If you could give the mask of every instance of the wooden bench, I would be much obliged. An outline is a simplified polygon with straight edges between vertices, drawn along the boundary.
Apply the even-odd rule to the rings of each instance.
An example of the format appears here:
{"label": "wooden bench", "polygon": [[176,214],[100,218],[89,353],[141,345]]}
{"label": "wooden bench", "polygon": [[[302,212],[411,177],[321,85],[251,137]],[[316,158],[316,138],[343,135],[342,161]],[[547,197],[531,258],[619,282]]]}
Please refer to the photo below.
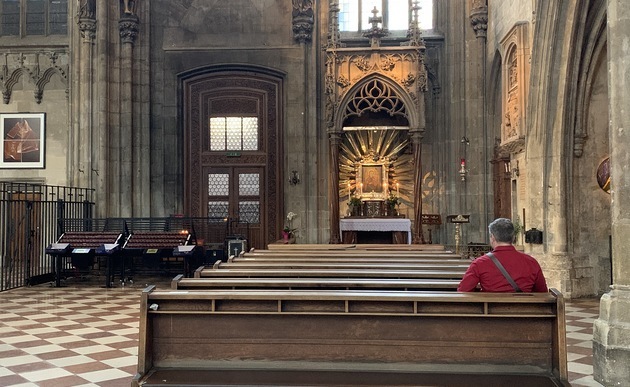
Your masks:
{"label": "wooden bench", "polygon": [[432,279],[461,279],[465,273],[465,269],[455,270],[401,270],[361,268],[355,269],[248,269],[244,268],[234,269],[217,269],[201,267],[194,272],[194,278],[213,278],[222,277],[226,278],[233,277],[251,278],[274,277],[293,277],[298,278],[319,277],[342,278],[401,278]]}
{"label": "wooden bench", "polygon": [[322,278],[318,277],[312,278],[184,278],[183,275],[178,275],[172,280],[171,285],[172,290],[227,289],[308,289],[367,290],[399,290],[403,291],[416,290],[435,290],[450,291],[457,290],[460,280],[438,279],[409,279],[355,278]]}
{"label": "wooden bench", "polygon": [[211,267],[214,269],[291,269],[302,270],[309,269],[313,270],[328,269],[342,270],[343,269],[374,269],[397,270],[435,270],[458,271],[465,271],[469,266],[469,262],[461,260],[458,262],[387,262],[383,259],[379,262],[367,262],[363,261],[347,262],[298,262],[276,261],[271,262],[267,261],[253,261],[223,262],[219,260]]}
{"label": "wooden bench", "polygon": [[302,290],[194,290],[156,291],[152,285],[143,291],[140,306],[138,370],[131,386],[204,386],[235,385],[420,386],[568,386],[567,375],[564,301],[560,293],[552,289],[550,293],[488,293]]}
{"label": "wooden bench", "polygon": [[409,251],[393,252],[376,250],[372,251],[367,250],[363,251],[356,250],[322,251],[312,251],[308,250],[300,251],[283,251],[261,250],[246,252],[241,252],[238,256],[245,257],[297,257],[312,258],[336,256],[337,257],[375,257],[386,258],[390,257],[394,258],[411,257],[419,258],[448,259],[463,259],[459,254],[448,252],[421,252]]}
{"label": "wooden bench", "polygon": [[400,244],[270,244],[268,247],[269,250],[280,251],[322,250],[371,250],[404,251],[441,251],[445,250],[443,245],[423,244],[402,245]]}
{"label": "wooden bench", "polygon": [[297,263],[316,262],[345,262],[349,263],[354,262],[377,263],[439,263],[460,265],[464,264],[468,265],[471,261],[470,260],[455,258],[454,259],[446,258],[416,257],[382,257],[348,256],[334,254],[330,254],[326,256],[303,257],[299,256],[276,256],[272,255],[262,256],[233,256],[227,259],[227,263],[234,262],[293,262]]}

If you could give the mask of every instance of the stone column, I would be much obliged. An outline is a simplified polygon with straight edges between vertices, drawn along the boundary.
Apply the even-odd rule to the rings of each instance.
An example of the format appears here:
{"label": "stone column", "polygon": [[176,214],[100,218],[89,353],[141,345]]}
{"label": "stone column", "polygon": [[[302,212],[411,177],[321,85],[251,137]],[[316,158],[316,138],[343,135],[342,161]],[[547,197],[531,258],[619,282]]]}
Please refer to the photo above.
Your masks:
{"label": "stone column", "polygon": [[93,53],[96,34],[96,8],[93,0],[82,0],[79,5],[78,24],[81,35],[79,50],[78,79],[79,77],[78,92],[75,96],[75,100],[78,107],[78,124],[72,142],[72,161],[69,166],[72,176],[73,184],[80,187],[92,188],[92,177],[94,169],[92,162],[91,151],[93,147],[93,132],[92,107],[93,96],[91,86],[95,84],[94,75]]}
{"label": "stone column", "polygon": [[413,195],[414,201],[414,222],[412,236],[412,244],[424,244],[425,242],[422,227],[422,164],[421,160],[422,152],[422,145],[423,131],[416,129],[412,129],[410,132],[413,148],[414,174],[414,191]]}
{"label": "stone column", "polygon": [[133,48],[138,32],[138,18],[134,13],[128,12],[126,6],[119,21],[119,30],[122,46],[120,64],[121,81],[120,88],[120,175],[119,179],[121,199],[120,212],[122,217],[138,216],[137,211],[142,208],[140,203],[142,196],[134,193],[136,191],[140,192],[141,172],[139,167],[141,163],[141,156],[136,145],[140,143],[140,131],[134,128],[133,117]]}
{"label": "stone column", "polygon": [[[489,224],[489,215],[490,211],[489,202],[490,172],[488,163],[490,150],[494,144],[489,138],[488,133],[487,114],[486,81],[486,62],[488,18],[488,8],[485,0],[473,0],[470,16],[471,23],[479,46],[478,52],[481,65],[480,66],[481,74],[475,78],[476,82],[475,89],[479,91],[479,102],[478,106],[471,106],[473,111],[478,109],[481,115],[481,135],[482,141],[481,157],[474,161],[479,163],[480,169],[481,179],[480,183],[482,187],[481,191],[483,207],[479,214],[483,233],[482,240],[487,240],[487,229],[484,225]],[[468,146],[465,140],[464,147]]]}
{"label": "stone column", "polygon": [[341,137],[339,133],[335,132],[331,132],[329,135],[329,153],[330,157],[329,164],[329,196],[330,230],[330,244],[337,244],[341,242],[340,237],[340,232],[339,221],[340,217],[339,208],[339,148],[341,141]]}
{"label": "stone column", "polygon": [[606,386],[626,386],[630,380],[630,257],[628,253],[628,241],[630,237],[630,175],[625,172],[630,164],[630,131],[628,127],[630,120],[630,96],[627,91],[630,86],[630,73],[627,69],[630,58],[630,47],[627,43],[630,32],[630,3],[626,0],[608,0],[607,16],[608,42],[608,70],[610,139],[611,157],[611,179],[612,183],[611,196],[612,250],[613,284],[610,291],[602,296],[600,303],[600,317],[594,322],[593,354],[594,379]]}

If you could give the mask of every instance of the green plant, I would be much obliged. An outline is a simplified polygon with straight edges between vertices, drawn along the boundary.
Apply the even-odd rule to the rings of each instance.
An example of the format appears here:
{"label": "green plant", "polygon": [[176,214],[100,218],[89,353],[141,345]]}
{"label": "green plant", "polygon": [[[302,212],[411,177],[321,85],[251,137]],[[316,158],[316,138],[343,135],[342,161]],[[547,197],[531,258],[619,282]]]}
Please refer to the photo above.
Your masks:
{"label": "green plant", "polygon": [[523,229],[523,225],[521,224],[519,216],[516,216],[512,222],[514,227],[514,242],[516,243],[517,240],[519,236]]}
{"label": "green plant", "polygon": [[351,196],[349,203],[348,201],[348,206],[352,208],[353,207],[357,207],[361,206],[362,202],[360,198],[358,197],[353,196],[352,198]]}
{"label": "green plant", "polygon": [[386,200],[387,205],[390,207],[394,207],[400,204],[400,202],[399,197],[391,193],[387,199]]}

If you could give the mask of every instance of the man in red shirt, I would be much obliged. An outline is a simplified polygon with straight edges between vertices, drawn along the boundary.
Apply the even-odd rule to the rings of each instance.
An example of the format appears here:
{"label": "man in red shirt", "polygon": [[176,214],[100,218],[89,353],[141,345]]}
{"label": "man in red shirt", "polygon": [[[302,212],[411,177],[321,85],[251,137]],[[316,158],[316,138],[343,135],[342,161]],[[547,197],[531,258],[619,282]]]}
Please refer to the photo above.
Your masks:
{"label": "man in red shirt", "polygon": [[[494,255],[522,292],[547,292],[548,290],[542,270],[539,264],[533,257],[517,251],[512,244],[514,236],[514,226],[510,219],[498,218],[489,224],[490,243]],[[477,285],[480,284],[480,290],[484,292],[515,292],[514,288],[487,254],[476,259],[470,264],[459,285],[457,290],[463,292],[469,292],[477,290]]]}

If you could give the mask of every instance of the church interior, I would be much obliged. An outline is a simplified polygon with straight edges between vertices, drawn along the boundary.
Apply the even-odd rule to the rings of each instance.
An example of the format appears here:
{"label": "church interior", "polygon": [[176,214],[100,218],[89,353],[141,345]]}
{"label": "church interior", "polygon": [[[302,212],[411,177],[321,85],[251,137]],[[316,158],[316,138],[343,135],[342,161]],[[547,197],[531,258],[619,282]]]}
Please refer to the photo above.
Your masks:
{"label": "church interior", "polygon": [[[273,244],[302,245],[346,245],[439,246],[470,257],[489,250],[488,223],[497,218],[510,218],[516,227],[515,247],[538,260],[550,287],[561,292],[567,304],[566,324],[570,382],[575,385],[630,385],[630,259],[626,253],[630,230],[630,183],[623,172],[630,163],[630,133],[626,132],[630,53],[630,4],[625,0],[230,0],[1,0],[0,17],[2,159],[0,163],[0,264],[0,331],[9,335],[0,339],[0,385],[58,385],[43,372],[50,367],[71,385],[126,385],[136,370],[139,286],[95,288],[34,285],[36,275],[55,266],[46,249],[64,230],[109,222],[183,229],[186,218],[206,256],[266,248]],[[38,307],[21,310],[11,298],[12,293],[33,300],[33,304],[78,303],[63,313],[78,337],[85,333],[97,350],[53,335],[56,319]],[[80,311],[83,291],[106,308],[124,310],[110,325]],[[87,355],[109,367],[85,369]],[[13,275],[16,266],[27,267],[28,274]],[[24,317],[42,313],[41,319],[25,321]],[[226,242],[236,234],[237,246]]]}

